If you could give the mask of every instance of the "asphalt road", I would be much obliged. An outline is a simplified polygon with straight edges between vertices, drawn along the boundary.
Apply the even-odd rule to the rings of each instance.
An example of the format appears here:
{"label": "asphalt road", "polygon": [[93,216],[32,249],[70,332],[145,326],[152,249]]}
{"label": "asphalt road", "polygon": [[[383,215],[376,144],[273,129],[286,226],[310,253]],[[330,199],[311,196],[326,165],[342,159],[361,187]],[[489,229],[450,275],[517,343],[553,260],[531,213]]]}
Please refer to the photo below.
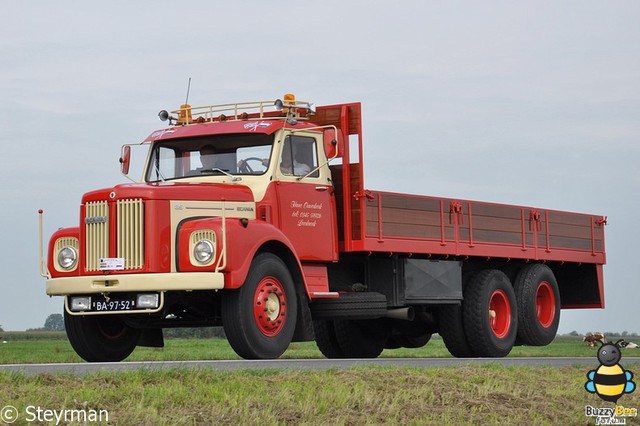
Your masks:
{"label": "asphalt road", "polygon": [[[492,364],[507,366],[552,366],[556,367],[577,365],[595,368],[600,364],[596,357],[515,357],[513,358],[471,358],[467,359],[445,358],[388,358],[366,359],[293,359],[263,360],[232,360],[133,362],[107,363],[68,363],[46,364],[10,364],[0,365],[0,371],[8,371],[19,372],[29,375],[44,373],[68,373],[80,375],[102,371],[122,371],[140,369],[154,370],[169,369],[211,369],[219,371],[276,369],[274,370],[308,370],[347,369],[355,367],[372,366],[425,368],[455,366],[474,366]],[[627,363],[633,362],[630,358]]]}

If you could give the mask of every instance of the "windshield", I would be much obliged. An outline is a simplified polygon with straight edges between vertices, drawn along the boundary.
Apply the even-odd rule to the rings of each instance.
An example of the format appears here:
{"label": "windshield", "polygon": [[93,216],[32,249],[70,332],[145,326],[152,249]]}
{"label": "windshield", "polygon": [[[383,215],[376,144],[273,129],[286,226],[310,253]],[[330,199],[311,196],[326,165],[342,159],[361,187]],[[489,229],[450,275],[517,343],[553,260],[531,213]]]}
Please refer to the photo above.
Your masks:
{"label": "windshield", "polygon": [[146,181],[155,182],[190,177],[197,177],[219,175],[235,176],[240,175],[260,175],[265,173],[268,167],[271,156],[273,144],[273,136],[262,134],[226,134],[199,138],[170,140],[156,143],[150,157],[150,163],[147,169]]}

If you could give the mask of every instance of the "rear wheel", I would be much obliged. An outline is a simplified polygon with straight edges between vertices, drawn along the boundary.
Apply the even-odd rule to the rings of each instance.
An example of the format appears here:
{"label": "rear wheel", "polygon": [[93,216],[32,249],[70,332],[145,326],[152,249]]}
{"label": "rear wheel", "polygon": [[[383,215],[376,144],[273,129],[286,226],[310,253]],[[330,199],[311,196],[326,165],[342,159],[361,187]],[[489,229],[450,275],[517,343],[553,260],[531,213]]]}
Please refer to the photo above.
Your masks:
{"label": "rear wheel", "polygon": [[278,358],[288,347],[294,334],[297,314],[297,302],[293,280],[289,271],[281,259],[270,253],[260,253],[253,261],[245,282],[241,288],[226,292],[223,299],[222,310],[223,328],[230,344],[237,354],[246,359],[265,359]]}
{"label": "rear wheel", "polygon": [[314,328],[316,345],[324,356],[330,359],[345,358],[344,352],[341,349],[336,336],[333,321],[329,320],[316,320],[313,322]]}
{"label": "rear wheel", "polygon": [[390,336],[385,345],[385,349],[410,348],[420,348],[425,346],[430,340],[432,335],[428,333],[427,334],[415,335],[405,335],[399,334]]}
{"label": "rear wheel", "polygon": [[464,290],[463,317],[466,340],[477,356],[488,357],[502,357],[508,355],[515,342],[517,331],[517,308],[514,290],[507,276],[499,270],[487,270],[476,273],[468,282]]}
{"label": "rear wheel", "polygon": [[545,346],[552,342],[556,335],[559,323],[560,313],[560,299],[558,287],[554,274],[548,266],[541,264],[532,264],[524,267],[519,273],[514,284],[514,287],[518,310],[518,339],[521,343],[534,346]]}
{"label": "rear wheel", "polygon": [[78,355],[88,362],[118,362],[128,357],[136,347],[140,337],[141,331],[130,327],[115,315],[87,315],[83,316],[69,315],[65,308],[64,319],[66,332],[70,343]]}
{"label": "rear wheel", "polygon": [[337,341],[342,352],[343,358],[377,358],[382,352],[388,339],[390,332],[388,325],[384,320],[334,320],[334,329]]}
{"label": "rear wheel", "polygon": [[438,308],[437,314],[439,333],[442,338],[444,343],[451,355],[458,358],[466,358],[473,357],[476,355],[469,344],[468,344],[464,328],[462,309],[461,305],[450,305]]}

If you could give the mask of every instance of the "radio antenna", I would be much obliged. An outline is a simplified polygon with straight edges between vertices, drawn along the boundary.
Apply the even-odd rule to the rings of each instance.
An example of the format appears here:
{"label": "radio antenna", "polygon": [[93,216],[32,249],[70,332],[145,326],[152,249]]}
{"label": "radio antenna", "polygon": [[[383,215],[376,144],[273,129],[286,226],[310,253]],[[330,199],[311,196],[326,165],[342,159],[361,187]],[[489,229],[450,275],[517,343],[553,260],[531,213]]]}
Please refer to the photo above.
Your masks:
{"label": "radio antenna", "polygon": [[189,77],[188,84],[187,92],[186,97],[185,104],[188,104],[189,92],[190,91],[191,77]]}

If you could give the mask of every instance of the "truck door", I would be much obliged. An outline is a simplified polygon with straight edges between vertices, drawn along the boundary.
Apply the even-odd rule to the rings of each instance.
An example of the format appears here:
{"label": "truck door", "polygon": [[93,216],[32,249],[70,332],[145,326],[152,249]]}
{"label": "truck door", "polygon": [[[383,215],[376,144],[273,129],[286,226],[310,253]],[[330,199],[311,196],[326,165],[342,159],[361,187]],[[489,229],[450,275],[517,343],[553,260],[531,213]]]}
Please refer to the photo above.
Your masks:
{"label": "truck door", "polygon": [[320,160],[324,158],[324,153],[318,150],[323,148],[321,135],[295,133],[284,136],[280,152],[280,157],[276,166],[277,189],[281,228],[293,244],[301,260],[318,261],[330,261],[337,260],[337,232],[335,198],[328,168],[326,165],[317,170]]}

